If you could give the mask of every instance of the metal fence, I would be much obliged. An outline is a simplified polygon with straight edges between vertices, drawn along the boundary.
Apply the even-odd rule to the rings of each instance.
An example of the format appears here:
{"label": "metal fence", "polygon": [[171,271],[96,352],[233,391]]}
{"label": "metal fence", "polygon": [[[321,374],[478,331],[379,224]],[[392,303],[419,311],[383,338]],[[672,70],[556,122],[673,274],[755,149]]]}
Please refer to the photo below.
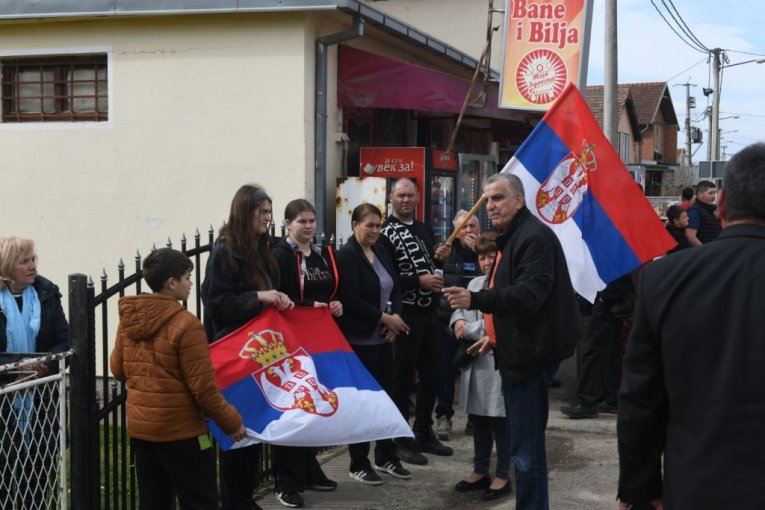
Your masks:
{"label": "metal fence", "polygon": [[[45,510],[59,508],[68,509],[68,475],[66,453],[67,420],[66,411],[66,379],[64,375],[65,360],[72,352],[58,354],[43,355],[39,353],[19,354],[3,353],[3,358],[8,362],[12,357],[19,360],[0,365],[0,469],[0,507],[4,510]],[[44,363],[57,368],[51,371],[50,376],[38,377],[33,365]]]}
{"label": "metal fence", "polygon": [[[95,295],[95,283],[84,275],[74,274],[69,276],[69,310],[71,345],[76,354],[71,365],[71,407],[74,418],[71,429],[71,442],[78,446],[71,451],[73,508],[102,509],[137,509],[137,483],[126,424],[126,389],[124,384],[109,378],[110,330],[110,311],[116,308],[118,299],[123,296],[142,292],[141,254],[137,252],[134,258],[134,273],[126,277],[126,267],[122,260],[118,263],[116,282],[110,286],[108,275],[104,269],[100,278],[100,293]],[[194,290],[192,301],[182,303],[201,320],[202,312],[200,289],[207,257],[213,244],[215,232],[211,226],[205,240],[198,230],[190,247],[184,234],[178,248],[194,261]],[[266,445],[258,475],[261,482],[271,477],[270,455]],[[274,240],[275,229],[272,223],[270,234]],[[100,358],[96,359],[96,351],[100,351]],[[169,238],[166,246],[173,247]],[[323,234],[319,242],[324,243]]]}

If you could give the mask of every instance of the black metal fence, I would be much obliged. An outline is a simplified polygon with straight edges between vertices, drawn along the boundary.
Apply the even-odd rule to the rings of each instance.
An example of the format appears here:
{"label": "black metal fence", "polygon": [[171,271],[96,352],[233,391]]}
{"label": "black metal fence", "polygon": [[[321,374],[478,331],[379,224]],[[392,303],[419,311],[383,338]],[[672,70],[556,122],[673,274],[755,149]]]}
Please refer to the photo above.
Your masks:
{"label": "black metal fence", "polygon": [[[118,263],[116,282],[110,286],[106,270],[101,273],[99,294],[95,294],[95,283],[83,274],[69,275],[69,311],[71,343],[74,354],[70,367],[71,449],[71,493],[72,509],[137,509],[137,484],[126,424],[126,386],[109,377],[110,335],[110,313],[117,305],[116,301],[127,294],[139,294],[142,290],[141,254],[137,252],[134,258],[134,273],[126,277],[124,261]],[[182,303],[201,320],[202,312],[200,289],[205,264],[214,240],[215,232],[211,226],[205,240],[197,230],[193,240],[193,246],[188,246],[185,235],[181,238],[180,249],[194,261],[195,272],[193,300]],[[261,482],[271,477],[270,456],[266,446],[258,474]],[[271,235],[274,240],[275,229],[272,223]],[[319,242],[324,245],[325,239],[323,234]],[[166,246],[173,247],[169,238]],[[282,226],[281,238],[285,232]]]}

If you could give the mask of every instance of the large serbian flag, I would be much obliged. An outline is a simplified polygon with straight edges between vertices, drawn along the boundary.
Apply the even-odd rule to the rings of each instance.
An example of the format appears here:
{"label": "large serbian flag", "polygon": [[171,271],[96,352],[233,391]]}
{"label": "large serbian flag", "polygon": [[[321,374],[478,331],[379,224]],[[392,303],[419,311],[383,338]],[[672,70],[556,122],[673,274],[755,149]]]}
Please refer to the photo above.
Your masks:
{"label": "large serbian flag", "polygon": [[656,213],[601,130],[578,90],[570,83],[501,172],[516,174],[523,181],[527,208],[557,234],[563,248],[574,289],[592,303],[596,294],[610,282],[628,273],[655,257],[664,254],[676,244],[663,226]]}
{"label": "large serbian flag", "polygon": [[258,442],[297,446],[321,446],[362,442],[386,438],[412,436],[412,431],[394,404],[364,367],[352,350],[333,320],[328,308],[297,308],[280,313],[272,308],[268,308],[253,320],[210,346],[210,353],[216,372],[216,381],[224,396],[241,413],[248,431],[248,438],[235,444],[210,420],[209,427],[224,450]]}

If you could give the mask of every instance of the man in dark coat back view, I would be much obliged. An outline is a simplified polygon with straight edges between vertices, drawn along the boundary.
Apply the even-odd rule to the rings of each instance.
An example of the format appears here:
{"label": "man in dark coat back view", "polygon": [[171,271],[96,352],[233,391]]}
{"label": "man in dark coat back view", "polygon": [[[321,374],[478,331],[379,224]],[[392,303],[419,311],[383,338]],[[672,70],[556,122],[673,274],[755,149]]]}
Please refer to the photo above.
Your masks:
{"label": "man in dark coat back view", "polygon": [[620,466],[618,495],[621,508],[663,504],[669,510],[723,509],[730,510],[765,508],[765,492],[761,486],[765,468],[765,443],[762,439],[762,425],[765,421],[765,262],[765,143],[744,148],[729,161],[718,203],[724,230],[717,241],[653,262],[643,269],[639,284],[634,326],[628,343],[618,406],[618,435]]}

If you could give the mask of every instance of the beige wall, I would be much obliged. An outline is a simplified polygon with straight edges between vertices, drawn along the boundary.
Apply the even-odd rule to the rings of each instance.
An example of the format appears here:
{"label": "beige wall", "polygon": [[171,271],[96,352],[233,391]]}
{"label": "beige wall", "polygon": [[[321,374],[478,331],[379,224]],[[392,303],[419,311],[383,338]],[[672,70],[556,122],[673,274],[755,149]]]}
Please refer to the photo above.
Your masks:
{"label": "beige wall", "polygon": [[[368,4],[406,22],[478,59],[485,45],[489,0],[387,0],[383,1],[363,0]],[[503,40],[503,13],[493,13],[493,26],[501,26],[494,34],[492,40],[491,66],[498,70],[501,63],[501,51]],[[494,0],[494,8],[504,10],[505,0]]]}
{"label": "beige wall", "polygon": [[[629,150],[629,154],[626,155],[624,163],[629,164],[635,162],[635,146],[634,142],[635,138],[632,126],[629,120],[629,115],[626,106],[622,106],[622,110],[619,115],[618,132],[621,133],[626,133],[630,136]],[[617,152],[619,152],[620,148],[617,148]]]}
{"label": "beige wall", "polygon": [[216,229],[225,218],[233,192],[244,182],[261,182],[274,197],[277,221],[287,200],[313,194],[313,58],[305,55],[314,40],[306,32],[304,15],[261,15],[165,17],[6,26],[0,32],[0,53],[91,47],[110,47],[112,107],[109,124],[0,125],[0,151],[3,155],[3,192],[2,235],[18,234],[36,239],[41,272],[56,281],[66,294],[66,274],[77,271],[97,277],[104,265],[111,276],[120,257],[130,260],[137,249],[146,254],[154,242],[161,246],[170,235],[176,242],[182,233],[191,238],[196,227],[204,233],[211,222]]}

